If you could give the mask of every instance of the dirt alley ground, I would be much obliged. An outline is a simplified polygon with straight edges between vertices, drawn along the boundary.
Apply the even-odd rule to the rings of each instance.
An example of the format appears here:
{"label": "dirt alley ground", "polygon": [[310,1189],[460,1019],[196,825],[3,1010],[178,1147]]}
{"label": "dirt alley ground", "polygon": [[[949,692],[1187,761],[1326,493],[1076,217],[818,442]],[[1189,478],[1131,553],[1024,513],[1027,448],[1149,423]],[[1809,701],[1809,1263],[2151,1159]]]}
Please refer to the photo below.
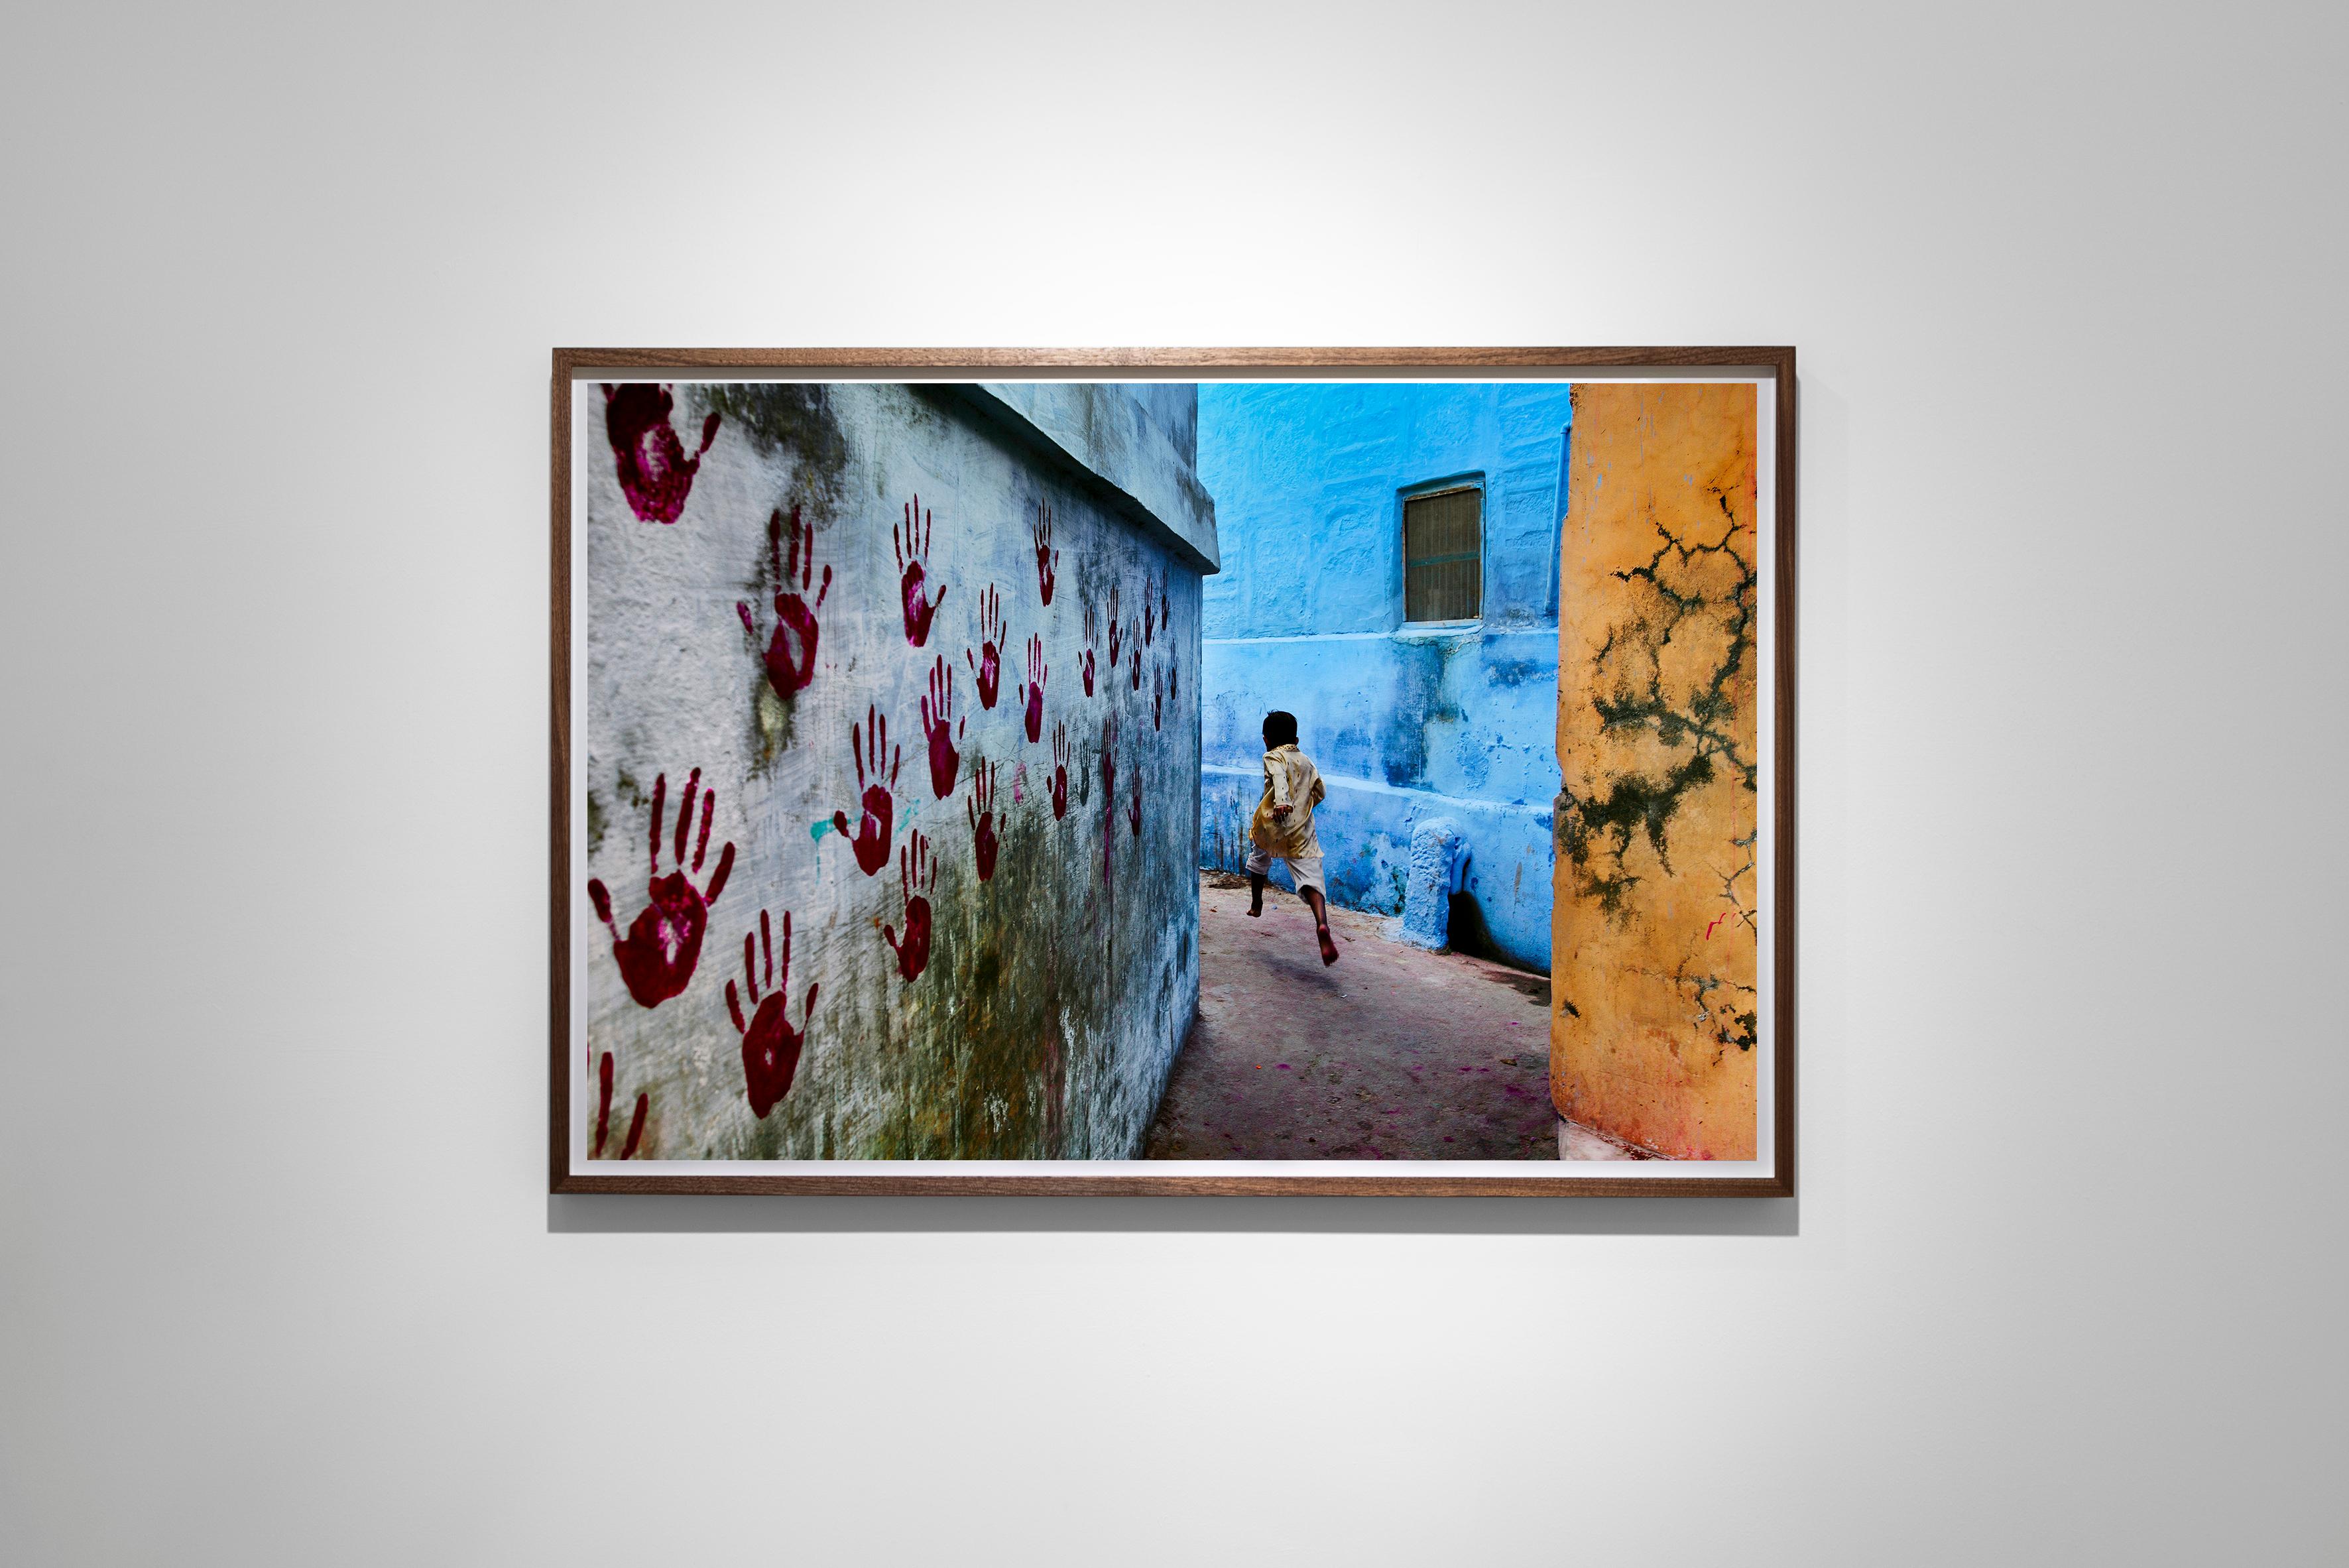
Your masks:
{"label": "dirt alley ground", "polygon": [[[1342,957],[1326,970],[1319,959],[1310,913],[1294,894],[1268,887],[1262,919],[1248,919],[1246,880],[1209,872],[1201,885],[1201,996],[1197,1020],[1176,1063],[1146,1143],[1147,1159],[1558,1160],[1560,1141],[1547,1088],[1547,979],[1464,954],[1429,953],[1385,938],[1386,917],[1330,907],[1330,919]],[[1568,1158],[1626,1158],[1626,1153],[1570,1129]]]}

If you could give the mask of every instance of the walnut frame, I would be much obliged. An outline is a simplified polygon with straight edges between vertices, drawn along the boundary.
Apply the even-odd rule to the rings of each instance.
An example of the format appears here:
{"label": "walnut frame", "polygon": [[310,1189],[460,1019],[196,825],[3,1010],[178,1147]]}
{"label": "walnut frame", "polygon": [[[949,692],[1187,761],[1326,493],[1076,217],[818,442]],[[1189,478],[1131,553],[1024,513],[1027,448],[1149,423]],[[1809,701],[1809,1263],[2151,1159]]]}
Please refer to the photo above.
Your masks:
{"label": "walnut frame", "polygon": [[[551,401],[549,1191],[555,1194],[613,1193],[1107,1196],[1111,1195],[1586,1196],[1794,1197],[1796,1147],[1796,376],[1794,346],[1481,347],[975,348],[558,348],[553,351]],[[570,1168],[571,933],[572,386],[578,371],[600,368],[669,371],[903,370],[928,377],[1004,372],[1298,372],[1317,379],[1347,373],[1714,368],[1767,375],[1775,393],[1773,748],[1772,1171],[1768,1176],[1625,1178],[1606,1176],[1102,1175],[1043,1176],[969,1169],[935,1177],[892,1174],[638,1175],[577,1172]]]}

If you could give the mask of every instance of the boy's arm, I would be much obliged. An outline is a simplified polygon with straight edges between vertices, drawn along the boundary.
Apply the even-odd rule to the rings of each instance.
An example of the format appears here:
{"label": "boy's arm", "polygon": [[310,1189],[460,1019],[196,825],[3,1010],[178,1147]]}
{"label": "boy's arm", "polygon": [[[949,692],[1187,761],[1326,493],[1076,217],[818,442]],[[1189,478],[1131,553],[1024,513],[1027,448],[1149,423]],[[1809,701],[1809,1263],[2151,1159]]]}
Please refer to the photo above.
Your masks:
{"label": "boy's arm", "polygon": [[1276,754],[1268,754],[1266,758],[1266,773],[1271,794],[1272,809],[1275,816],[1286,816],[1291,805],[1289,782],[1286,762]]}

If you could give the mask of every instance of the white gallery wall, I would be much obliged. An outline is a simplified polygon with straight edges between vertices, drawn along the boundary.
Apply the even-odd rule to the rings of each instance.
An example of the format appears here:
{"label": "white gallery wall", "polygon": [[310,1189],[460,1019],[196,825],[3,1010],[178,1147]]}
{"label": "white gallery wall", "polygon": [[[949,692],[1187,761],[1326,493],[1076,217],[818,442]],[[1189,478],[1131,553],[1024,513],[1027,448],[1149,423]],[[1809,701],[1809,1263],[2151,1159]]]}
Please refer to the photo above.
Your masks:
{"label": "white gallery wall", "polygon": [[[5,706],[0,714],[0,1556],[12,1563],[2325,1563],[2344,1555],[2344,14],[2338,7],[1557,5],[234,7],[19,7],[0,54]],[[1802,353],[1800,1198],[1745,1202],[548,1201],[545,1187],[547,364],[554,345],[1795,343]]]}

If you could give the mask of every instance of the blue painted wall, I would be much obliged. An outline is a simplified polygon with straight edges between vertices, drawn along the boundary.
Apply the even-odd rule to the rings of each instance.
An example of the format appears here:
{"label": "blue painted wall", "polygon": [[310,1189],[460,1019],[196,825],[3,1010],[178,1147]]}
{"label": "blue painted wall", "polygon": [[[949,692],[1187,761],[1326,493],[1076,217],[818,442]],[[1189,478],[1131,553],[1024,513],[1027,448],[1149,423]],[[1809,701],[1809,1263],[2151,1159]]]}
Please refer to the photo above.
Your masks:
{"label": "blue painted wall", "polygon": [[[1570,389],[1566,384],[1205,384],[1198,390],[1198,479],[1215,500],[1223,572],[1203,583],[1203,861],[1237,871],[1247,851],[1246,824],[1261,788],[1261,716],[1278,707],[1298,715],[1302,746],[1321,768],[1330,793],[1317,818],[1332,897],[1350,908],[1400,913],[1412,823],[1439,813],[1457,820],[1468,842],[1465,892],[1490,949],[1519,965],[1548,969],[1553,800],[1556,795],[1557,557]],[[1402,509],[1408,494],[1466,481],[1484,487],[1483,618],[1475,623],[1408,625],[1402,620]]]}

